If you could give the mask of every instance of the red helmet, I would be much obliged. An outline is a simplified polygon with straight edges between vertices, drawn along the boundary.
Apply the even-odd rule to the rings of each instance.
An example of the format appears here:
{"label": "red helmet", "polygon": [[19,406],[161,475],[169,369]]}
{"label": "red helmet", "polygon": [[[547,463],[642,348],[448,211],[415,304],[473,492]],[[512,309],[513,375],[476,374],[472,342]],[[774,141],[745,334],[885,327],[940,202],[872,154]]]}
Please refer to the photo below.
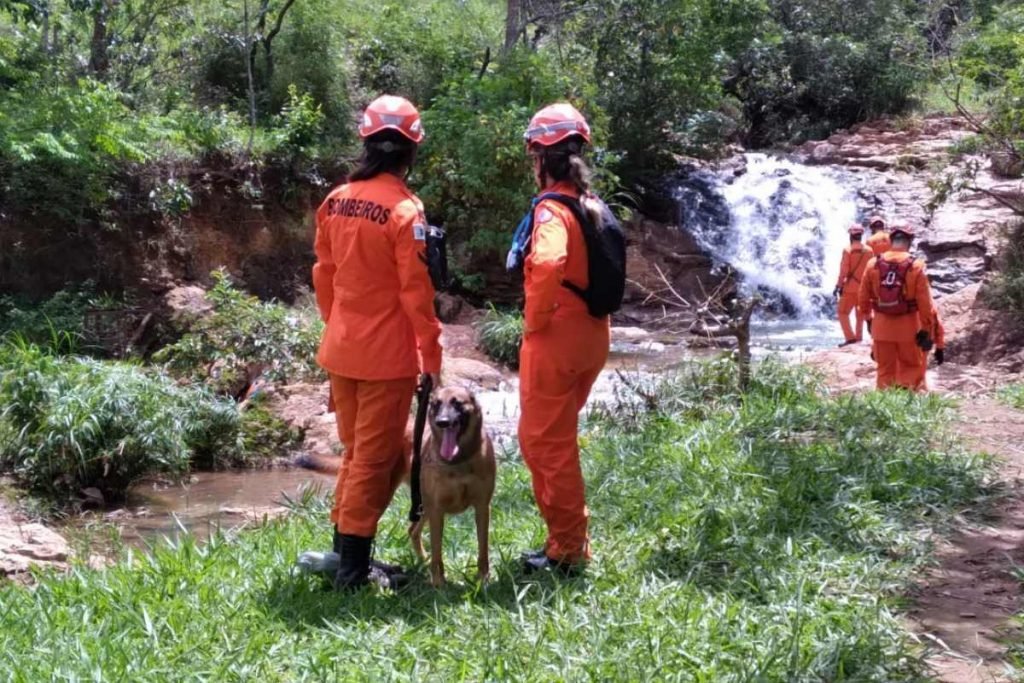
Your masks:
{"label": "red helmet", "polygon": [[865,229],[860,223],[854,223],[849,226],[848,231],[849,235],[854,236],[858,236],[863,235]]}
{"label": "red helmet", "polygon": [[913,226],[908,223],[902,223],[892,226],[889,230],[891,236],[894,237],[898,235],[903,235],[912,238],[915,236],[915,230]]}
{"label": "red helmet", "polygon": [[538,111],[532,118],[524,135],[527,146],[535,143],[546,147],[557,143],[573,135],[578,135],[590,144],[590,128],[584,116],[573,106],[567,103],[556,103],[545,107]]}
{"label": "red helmet", "polygon": [[[882,230],[886,230],[886,222],[884,218],[880,215],[874,215],[869,219],[868,224],[872,231]],[[880,227],[876,227],[876,224],[880,224]]]}
{"label": "red helmet", "polygon": [[407,138],[415,143],[419,143],[425,138],[419,112],[413,104],[404,98],[396,96],[384,95],[376,99],[369,104],[364,112],[359,129],[360,138],[365,138],[381,131],[389,129],[397,131]]}

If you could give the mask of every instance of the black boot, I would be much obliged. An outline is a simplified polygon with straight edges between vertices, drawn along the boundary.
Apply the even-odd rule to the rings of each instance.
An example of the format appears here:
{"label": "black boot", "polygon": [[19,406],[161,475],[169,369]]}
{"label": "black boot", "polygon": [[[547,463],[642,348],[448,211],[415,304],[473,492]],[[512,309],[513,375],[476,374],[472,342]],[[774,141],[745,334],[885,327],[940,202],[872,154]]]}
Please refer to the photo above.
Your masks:
{"label": "black boot", "polygon": [[521,555],[522,569],[524,574],[531,574],[546,570],[552,570],[568,578],[574,578],[583,574],[584,566],[582,562],[566,562],[553,559],[547,556],[545,549],[534,551],[529,551]]}
{"label": "black boot", "polygon": [[369,579],[370,571],[370,559],[373,538],[369,537],[363,537],[346,534],[339,534],[337,539],[340,558],[339,567],[335,576],[334,585],[336,590],[355,590],[367,584]]}
{"label": "black boot", "polygon": [[333,552],[339,555],[341,554],[342,536],[340,532],[338,531],[337,526],[332,524],[333,532]]}
{"label": "black boot", "polygon": [[[384,587],[396,590],[409,583],[409,577],[401,566],[386,563],[373,559],[373,538],[370,537],[370,558],[368,564],[368,579]],[[333,540],[334,552],[343,558],[343,539],[347,536],[340,533],[335,526]]]}

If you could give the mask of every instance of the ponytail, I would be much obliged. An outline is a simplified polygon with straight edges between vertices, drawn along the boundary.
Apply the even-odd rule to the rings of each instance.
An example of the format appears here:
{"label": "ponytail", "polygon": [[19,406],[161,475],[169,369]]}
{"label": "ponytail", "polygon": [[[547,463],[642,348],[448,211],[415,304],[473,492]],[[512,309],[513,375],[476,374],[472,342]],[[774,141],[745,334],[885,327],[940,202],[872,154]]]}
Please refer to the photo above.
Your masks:
{"label": "ponytail", "polygon": [[574,185],[582,197],[591,192],[591,171],[582,157],[584,141],[580,135],[573,135],[558,143],[547,147],[539,147],[538,151],[541,161],[541,170],[543,175],[556,182],[567,181]]}
{"label": "ponytail", "polygon": [[556,182],[567,181],[577,189],[581,199],[581,204],[594,225],[600,225],[602,220],[602,205],[591,193],[591,171],[582,157],[584,141],[581,136],[573,135],[559,143],[546,147],[540,147],[537,151],[541,160],[541,171],[543,175]]}

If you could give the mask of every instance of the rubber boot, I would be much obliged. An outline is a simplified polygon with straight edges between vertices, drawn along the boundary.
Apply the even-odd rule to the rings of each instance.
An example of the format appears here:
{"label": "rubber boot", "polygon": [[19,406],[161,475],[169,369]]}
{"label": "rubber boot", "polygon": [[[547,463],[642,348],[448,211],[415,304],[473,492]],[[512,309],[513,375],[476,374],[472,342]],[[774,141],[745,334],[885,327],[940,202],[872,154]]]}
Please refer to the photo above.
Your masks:
{"label": "rubber boot", "polygon": [[338,569],[335,575],[334,586],[336,590],[356,590],[366,585],[369,581],[370,569],[370,557],[372,549],[372,537],[363,537],[346,534],[339,534],[338,545],[340,560]]}
{"label": "rubber boot", "polygon": [[584,567],[583,563],[577,563],[558,561],[547,556],[545,548],[534,551],[529,551],[521,555],[522,569],[524,574],[531,574],[546,570],[554,571],[568,578],[579,577],[583,572]]}
{"label": "rubber boot", "polygon": [[[403,587],[409,583],[409,576],[401,566],[381,562],[372,558],[373,550],[373,536],[368,539],[369,547],[367,565],[366,581],[372,581],[382,587],[397,590]],[[336,587],[340,587],[338,583],[338,579],[345,567],[345,557],[346,539],[351,538],[365,540],[364,537],[358,537],[342,534],[334,527],[333,550],[341,556],[341,562],[335,582]]]}
{"label": "rubber boot", "polygon": [[[389,564],[373,558],[373,545],[371,538],[370,578],[380,584],[395,589],[408,583],[409,577],[403,568],[399,565]],[[333,547],[335,553],[341,554],[342,535],[335,526],[333,536]]]}

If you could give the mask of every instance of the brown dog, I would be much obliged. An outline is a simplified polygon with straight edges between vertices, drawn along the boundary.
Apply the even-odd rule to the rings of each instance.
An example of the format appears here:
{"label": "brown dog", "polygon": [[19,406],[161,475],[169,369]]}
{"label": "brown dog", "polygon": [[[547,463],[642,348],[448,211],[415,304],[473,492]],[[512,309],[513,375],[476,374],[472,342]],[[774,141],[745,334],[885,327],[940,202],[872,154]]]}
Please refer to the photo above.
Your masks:
{"label": "brown dog", "polygon": [[[429,526],[431,546],[430,572],[432,585],[439,586],[445,582],[442,554],[444,515],[461,513],[470,507],[474,508],[478,546],[478,578],[484,582],[489,576],[489,536],[490,504],[495,487],[496,465],[492,441],[484,429],[482,411],[473,394],[468,389],[456,387],[441,387],[432,393],[427,420],[429,430],[423,446],[420,477],[424,517]],[[421,537],[424,523],[422,519],[409,527],[409,534],[415,551],[421,560],[426,560]]]}
{"label": "brown dog", "polygon": [[[478,577],[485,581],[489,574],[489,534],[490,504],[495,486],[496,464],[492,441],[484,428],[482,412],[472,392],[462,387],[440,387],[433,392],[428,410],[428,432],[424,436],[420,477],[424,517],[410,526],[408,532],[415,552],[422,561],[427,561],[421,540],[424,523],[429,524],[431,547],[430,573],[432,586],[442,586],[445,580],[441,548],[445,515],[461,513],[470,507],[474,507],[478,545]],[[298,465],[327,474],[337,474],[341,461],[338,456],[304,455],[296,461]],[[412,419],[406,429],[403,451],[408,465],[412,459]]]}

